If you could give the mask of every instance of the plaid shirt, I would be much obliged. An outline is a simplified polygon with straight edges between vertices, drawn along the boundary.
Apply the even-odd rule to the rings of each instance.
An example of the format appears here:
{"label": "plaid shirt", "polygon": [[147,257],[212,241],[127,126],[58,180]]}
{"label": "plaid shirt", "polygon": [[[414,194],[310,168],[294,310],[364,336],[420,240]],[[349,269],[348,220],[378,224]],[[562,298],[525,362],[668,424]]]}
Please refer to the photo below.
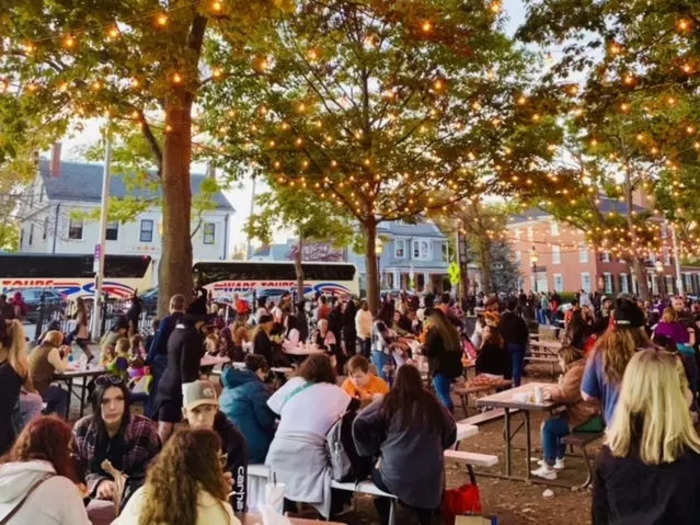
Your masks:
{"label": "plaid shirt", "polygon": [[[126,453],[122,463],[122,471],[131,478],[143,478],[148,464],[159,452],[162,447],[155,423],[148,418],[135,414],[131,414],[130,419],[124,431]],[[93,421],[92,416],[87,416],[76,422],[73,430],[76,441],[76,450],[80,464],[86,469],[86,481],[90,495],[94,494],[99,483],[106,479],[112,479],[99,470],[91,469],[91,461],[96,456],[97,426]]]}

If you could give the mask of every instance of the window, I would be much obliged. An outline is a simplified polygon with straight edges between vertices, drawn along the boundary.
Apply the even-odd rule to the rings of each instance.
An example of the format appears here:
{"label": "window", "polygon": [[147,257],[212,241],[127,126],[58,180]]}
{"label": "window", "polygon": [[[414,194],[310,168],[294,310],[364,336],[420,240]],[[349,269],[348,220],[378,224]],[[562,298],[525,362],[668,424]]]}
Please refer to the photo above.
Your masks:
{"label": "window", "polygon": [[394,239],[394,257],[398,259],[403,259],[406,255],[406,239]]}
{"label": "window", "polygon": [[625,273],[621,273],[619,277],[620,281],[620,292],[623,293],[630,293],[629,286],[628,275]]}
{"label": "window", "polygon": [[153,230],[154,224],[153,220],[149,219],[142,219],[140,222],[140,237],[139,235],[140,242],[153,242]]}
{"label": "window", "polygon": [[24,234],[24,230],[23,227],[20,231],[20,249],[24,248],[23,247]]}
{"label": "window", "polygon": [[531,241],[533,240],[533,228],[532,226],[528,226],[527,228],[527,232],[528,240]]}
{"label": "window", "polygon": [[449,258],[449,246],[447,242],[443,242],[441,243],[442,257],[442,261],[444,262],[448,262]]}
{"label": "window", "polygon": [[412,258],[418,260],[428,260],[432,257],[431,250],[431,242],[427,240],[412,240]]}
{"label": "window", "polygon": [[611,294],[614,292],[613,287],[613,281],[611,273],[607,272],[606,272],[602,275],[604,275],[604,290],[606,294]]}
{"label": "window", "polygon": [[111,240],[116,241],[118,238],[118,231],[119,221],[111,221],[106,223],[106,237],[105,235],[106,240]]}
{"label": "window", "polygon": [[610,258],[610,253],[608,252],[603,252],[601,255],[601,262],[605,263],[609,263],[611,259]]}
{"label": "window", "polygon": [[588,258],[588,250],[586,245],[581,245],[579,251],[579,261],[582,263],[587,263],[589,259]]}
{"label": "window", "polygon": [[552,221],[550,225],[551,230],[551,235],[553,236],[557,236],[560,234],[559,230],[559,226],[558,222],[554,221]]}
{"label": "window", "polygon": [[215,243],[215,223],[204,223],[203,228],[203,243],[210,245]]}
{"label": "window", "polygon": [[42,238],[44,240],[48,239],[47,238],[47,236],[49,225],[49,219],[47,215],[44,219]]}
{"label": "window", "polygon": [[673,276],[671,275],[666,275],[665,277],[666,293],[668,294],[672,293],[676,293],[675,286],[675,280]]}
{"label": "window", "polygon": [[82,240],[83,236],[83,221],[75,219],[71,217],[69,220],[69,239],[76,240]]}
{"label": "window", "polygon": [[34,225],[32,222],[30,225],[30,230],[28,244],[31,246],[33,242]]}
{"label": "window", "polygon": [[563,292],[564,290],[564,283],[562,274],[554,274],[554,290],[558,292]]}
{"label": "window", "polygon": [[561,264],[561,259],[560,246],[556,244],[552,244],[552,264]]}
{"label": "window", "polygon": [[587,272],[583,272],[585,273],[581,273],[581,287],[586,293],[590,293],[591,291],[591,281],[590,274]]}

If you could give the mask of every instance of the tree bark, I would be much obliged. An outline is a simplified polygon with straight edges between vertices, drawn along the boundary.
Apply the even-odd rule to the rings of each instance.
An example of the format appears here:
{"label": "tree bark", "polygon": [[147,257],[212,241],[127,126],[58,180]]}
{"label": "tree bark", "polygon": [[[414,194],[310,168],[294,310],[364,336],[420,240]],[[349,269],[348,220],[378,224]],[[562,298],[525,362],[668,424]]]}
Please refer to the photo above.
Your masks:
{"label": "tree bark", "polygon": [[637,244],[637,236],[635,232],[634,225],[631,212],[633,211],[633,186],[631,178],[630,167],[626,165],[625,176],[625,197],[627,209],[626,214],[626,218],[628,229],[630,233],[630,242],[632,251],[630,257],[632,265],[632,270],[635,274],[638,285],[640,299],[645,301],[650,299],[648,283],[643,261],[635,251]]}
{"label": "tree bark", "polygon": [[304,275],[302,263],[303,259],[303,239],[301,229],[299,229],[298,234],[299,237],[297,250],[294,261],[297,283],[298,304],[299,303],[303,302],[304,296],[304,281],[305,277]]}
{"label": "tree bark", "polygon": [[480,263],[482,271],[482,291],[486,294],[490,294],[492,289],[491,282],[492,282],[491,275],[491,263],[490,242],[485,239],[479,239],[479,251]]}
{"label": "tree bark", "polygon": [[165,135],[163,153],[163,173],[162,186],[163,196],[162,253],[159,268],[159,289],[158,316],[162,317],[167,314],[169,301],[174,294],[183,294],[188,302],[192,296],[193,285],[192,272],[192,247],[190,235],[191,205],[190,171],[191,153],[191,109],[192,103],[187,96],[174,96],[166,102],[166,120],[173,130]]}
{"label": "tree bark", "polygon": [[377,267],[378,263],[376,252],[376,243],[377,225],[375,221],[371,219],[364,224],[365,233],[366,237],[365,241],[366,249],[366,263],[367,293],[368,305],[374,317],[377,314],[379,301],[379,288]]}

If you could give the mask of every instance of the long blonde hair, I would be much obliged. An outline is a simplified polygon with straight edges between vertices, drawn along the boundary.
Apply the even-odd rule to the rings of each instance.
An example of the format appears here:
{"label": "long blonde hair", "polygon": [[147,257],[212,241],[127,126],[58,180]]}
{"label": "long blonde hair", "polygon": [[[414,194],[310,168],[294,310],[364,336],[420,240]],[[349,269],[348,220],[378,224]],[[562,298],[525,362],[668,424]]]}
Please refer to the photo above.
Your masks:
{"label": "long blonde hair", "polygon": [[614,328],[609,328],[598,340],[595,347],[595,352],[602,352],[603,370],[606,378],[609,382],[618,383],[621,381],[627,365],[634,354],[637,347],[636,341],[631,329],[618,327]]}
{"label": "long blonde hair", "polygon": [[632,357],[624,374],[620,395],[613,420],[606,434],[606,443],[614,456],[627,457],[633,452],[633,448],[638,447],[639,457],[646,464],[672,463],[690,449],[700,454],[700,439],[693,426],[686,397],[688,386],[682,363],[672,353],[655,350],[641,350]]}
{"label": "long blonde hair", "polygon": [[14,370],[23,380],[27,379],[29,370],[27,353],[25,331],[20,321],[14,320],[8,322],[0,319],[0,322],[6,323],[5,329],[9,342],[9,346],[4,346],[0,337],[0,350],[7,352],[7,361]]}

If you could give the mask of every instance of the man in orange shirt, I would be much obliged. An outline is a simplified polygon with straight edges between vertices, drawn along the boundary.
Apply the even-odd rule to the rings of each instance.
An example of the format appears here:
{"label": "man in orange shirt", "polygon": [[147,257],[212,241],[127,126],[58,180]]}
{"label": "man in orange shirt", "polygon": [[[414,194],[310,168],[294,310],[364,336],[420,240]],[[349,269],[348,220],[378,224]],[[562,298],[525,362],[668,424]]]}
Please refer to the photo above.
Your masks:
{"label": "man in orange shirt", "polygon": [[344,382],[341,388],[352,397],[358,399],[363,403],[368,403],[380,396],[389,392],[389,386],[384,380],[369,371],[370,363],[364,356],[358,354],[354,356],[348,361],[347,366],[349,376]]}

